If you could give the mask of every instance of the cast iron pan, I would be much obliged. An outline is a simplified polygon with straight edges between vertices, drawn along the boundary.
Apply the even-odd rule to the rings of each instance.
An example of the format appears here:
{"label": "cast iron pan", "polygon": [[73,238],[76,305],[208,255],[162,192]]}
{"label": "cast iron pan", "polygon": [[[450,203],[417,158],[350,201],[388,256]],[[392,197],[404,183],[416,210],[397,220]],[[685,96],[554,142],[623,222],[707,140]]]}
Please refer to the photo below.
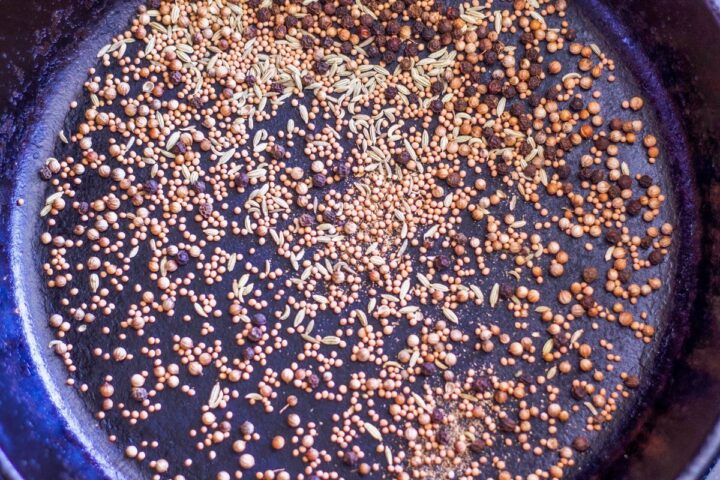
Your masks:
{"label": "cast iron pan", "polygon": [[[575,0],[573,8],[593,28],[600,31],[619,63],[624,64],[654,108],[652,123],[663,139],[668,159],[660,174],[674,194],[672,218],[677,230],[672,265],[662,271],[671,286],[654,312],[662,316],[662,334],[656,345],[641,358],[645,381],[640,392],[594,454],[580,461],[572,476],[579,478],[700,478],[707,472],[720,448],[720,303],[720,61],[720,29],[714,8],[703,1]],[[38,165],[54,150],[56,135],[98,49],[125,26],[138,2],[87,0],[81,2],[1,0],[0,5],[0,51],[4,57],[0,70],[0,95],[4,102],[0,125],[0,313],[0,472],[11,478],[135,478],[143,475],[104,439],[107,433],[93,422],[83,402],[57,379],[65,378],[62,368],[42,351],[51,337],[45,326],[46,304],[36,273],[40,254],[36,248],[37,211],[31,198],[44,198],[36,173]],[[15,205],[19,197],[26,199],[24,207]]]}

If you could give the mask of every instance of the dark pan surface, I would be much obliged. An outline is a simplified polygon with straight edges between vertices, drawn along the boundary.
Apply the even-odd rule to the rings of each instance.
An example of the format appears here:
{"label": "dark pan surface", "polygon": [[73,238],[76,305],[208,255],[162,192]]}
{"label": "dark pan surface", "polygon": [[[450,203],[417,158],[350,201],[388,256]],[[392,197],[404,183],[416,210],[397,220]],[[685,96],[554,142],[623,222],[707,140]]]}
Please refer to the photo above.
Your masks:
{"label": "dark pan surface", "polygon": [[[656,411],[653,404],[657,388],[667,378],[671,361],[684,352],[679,348],[688,334],[712,341],[711,330],[694,332],[690,327],[690,313],[698,313],[688,307],[693,304],[697,271],[699,227],[697,223],[697,192],[694,186],[689,152],[685,150],[685,138],[689,133],[680,127],[679,115],[687,115],[687,111],[675,110],[663,85],[665,71],[660,67],[655,72],[630,37],[601,5],[582,0],[578,5],[583,12],[591,13],[587,19],[596,25],[612,45],[620,47],[610,51],[619,62],[629,66],[636,78],[641,78],[644,95],[649,96],[657,110],[658,130],[665,141],[668,163],[662,170],[666,188],[672,186],[675,221],[681,234],[674,241],[681,246],[673,256],[674,263],[665,265],[668,277],[676,279],[671,290],[665,292],[665,303],[657,306],[655,311],[665,319],[659,336],[662,340],[645,352],[628,350],[627,355],[641,355],[647,387],[637,404],[629,405],[624,417],[626,421],[615,423],[616,429],[608,434],[595,455],[585,457],[579,469],[580,476],[591,475],[600,466],[606,467],[610,461],[618,458],[618,446],[637,435],[627,436],[628,430],[641,424],[654,424]],[[64,74],[54,88],[44,91],[45,98],[56,97],[52,102],[40,106],[43,113],[37,118],[44,120],[37,127],[32,141],[24,146],[22,160],[17,190],[27,201],[24,207],[15,211],[15,272],[21,311],[26,318],[25,331],[15,330],[18,351],[25,352],[28,372],[34,370],[33,362],[41,362],[45,354],[28,357],[23,334],[31,332],[30,344],[42,350],[50,338],[44,330],[45,314],[43,296],[31,275],[17,275],[22,272],[33,272],[37,268],[34,241],[37,208],[32,203],[44,197],[34,176],[37,166],[52,147],[53,136],[46,133],[56,131],[65,113],[63,106],[75,95],[66,85],[78,86],[97,49],[105,40],[102,30],[113,31],[130,9],[126,4],[113,14],[114,21],[100,28],[94,46],[88,42],[86,52],[72,53],[79,63]],[[54,399],[64,410],[65,416],[71,420],[71,429],[77,433],[79,425],[90,425],[91,421],[82,404],[69,389],[58,382],[59,386],[46,385],[56,395]],[[91,452],[96,460],[113,465],[112,469],[121,468],[122,476],[134,475],[133,470],[122,468],[116,450],[106,448],[102,432],[85,429],[83,443],[91,442],[94,446]],[[52,379],[64,379],[64,371],[52,361],[40,370],[48,373]],[[617,474],[637,472],[633,459],[617,462]],[[83,458],[66,457],[66,467],[82,464]],[[6,447],[1,435],[0,444],[12,459],[21,454]],[[58,416],[51,409],[41,416],[47,419]],[[707,372],[706,387],[712,387],[712,372]],[[29,473],[40,464],[23,466]],[[708,429],[714,422],[714,418],[704,420]],[[645,451],[643,444],[637,444],[638,451]],[[658,417],[661,429],[665,417]],[[31,374],[35,382],[43,379]],[[42,385],[37,383],[40,392],[44,394]],[[39,396],[32,403],[45,400]],[[58,422],[56,428],[63,430]]]}

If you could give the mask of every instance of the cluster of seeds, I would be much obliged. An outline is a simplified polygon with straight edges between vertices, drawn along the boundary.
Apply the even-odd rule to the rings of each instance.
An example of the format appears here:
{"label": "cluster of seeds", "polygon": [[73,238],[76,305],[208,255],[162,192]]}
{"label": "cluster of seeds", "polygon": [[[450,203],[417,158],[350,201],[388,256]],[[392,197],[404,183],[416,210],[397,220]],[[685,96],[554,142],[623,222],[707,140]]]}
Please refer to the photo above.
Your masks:
{"label": "cluster of seeds", "polygon": [[649,172],[660,155],[657,138],[646,133],[639,96],[611,106],[599,88],[613,88],[616,66],[595,44],[585,43],[568,23],[566,0],[479,1],[446,7],[433,0],[152,0],[134,17],[130,29],[102,49],[84,87],[87,95],[72,105],[70,131],[39,172],[50,190],[42,212],[43,271],[54,311],[48,321],[58,337],[51,345],[69,368],[69,383],[85,393],[113,442],[122,443],[126,456],[151,469],[156,478],[336,479],[366,474],[391,478],[560,478],[567,475],[639,384],[637,356],[615,348],[618,341],[650,343],[656,334],[655,318],[644,305],[664,285],[655,272],[671,249],[672,229],[662,209],[667,198]]}

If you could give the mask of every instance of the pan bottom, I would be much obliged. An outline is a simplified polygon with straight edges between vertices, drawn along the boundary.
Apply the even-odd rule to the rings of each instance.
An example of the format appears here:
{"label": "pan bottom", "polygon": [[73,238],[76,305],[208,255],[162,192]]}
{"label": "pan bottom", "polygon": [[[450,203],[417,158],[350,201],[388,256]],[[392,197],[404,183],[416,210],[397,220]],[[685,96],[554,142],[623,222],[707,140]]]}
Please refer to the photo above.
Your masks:
{"label": "pan bottom", "polygon": [[[197,389],[197,396],[170,394],[162,401],[162,410],[150,420],[130,426],[119,407],[105,412],[98,431],[85,427],[94,424],[87,412],[104,412],[105,397],[99,387],[108,382],[123,389],[121,404],[130,404],[132,376],[143,370],[136,365],[103,361],[103,354],[113,352],[117,345],[97,330],[111,325],[113,332],[136,300],[122,295],[115,302],[120,316],[86,325],[82,330],[70,321],[71,329],[61,338],[55,338],[43,324],[62,304],[64,293],[43,286],[45,279],[27,273],[40,271],[34,251],[40,235],[46,228],[34,213],[41,210],[46,197],[43,184],[35,179],[37,168],[52,151],[57,159],[66,156],[71,149],[59,143],[26,163],[22,181],[26,218],[20,218],[23,228],[17,231],[14,246],[19,293],[26,301],[26,331],[41,347],[54,341],[53,348],[58,352],[59,339],[64,346],[72,345],[72,378],[77,387],[91,386],[80,398],[68,398],[62,363],[40,348],[36,360],[48,366],[47,380],[60,395],[56,397],[57,403],[70,405],[66,413],[82,436],[113,436],[123,452],[128,445],[141,446],[143,440],[151,442],[145,448],[147,461],[164,459],[174,468],[191,459],[191,465],[179,470],[189,478],[208,477],[206,454],[196,450],[197,439],[186,434],[192,430],[200,430],[199,418],[217,380],[206,374],[198,381],[182,378]],[[639,298],[634,311],[647,313],[646,323],[655,329],[655,340],[647,345],[616,325],[594,324],[585,318],[582,342],[595,347],[612,343],[612,354],[622,359],[613,367],[641,379],[638,392],[619,403],[613,414],[613,426],[593,435],[589,451],[576,457],[566,474],[578,477],[587,476],[609,457],[634,421],[643,400],[663,373],[656,369],[669,342],[676,342],[674,291],[682,285],[670,280],[677,278],[679,253],[672,246],[655,276],[666,280],[652,297]],[[676,168],[684,159],[678,156],[680,140],[674,132],[679,131],[659,104],[656,112],[647,107],[634,115],[641,118],[649,131],[655,131],[663,154],[655,165],[647,165],[643,142],[637,142],[621,153],[631,172],[650,175],[666,196],[667,205],[654,222],[676,225],[676,235],[682,235],[682,198],[688,192],[679,192],[673,176]],[[578,42],[593,44],[613,58],[623,58],[616,65],[617,82],[602,87],[603,115],[607,118],[629,116],[621,101],[637,96],[648,97],[647,86],[654,83],[647,72],[642,79],[633,76],[633,64],[645,65],[643,58],[628,60],[620,47],[595,31],[591,20],[598,12],[586,15],[587,4],[570,4],[568,18],[578,31]],[[587,417],[597,415],[596,407],[572,398],[573,375],[555,382],[560,393],[554,397],[557,403],[579,406],[569,427],[557,436],[559,443],[567,446],[585,428]],[[256,384],[237,388],[239,399],[228,409],[236,412],[234,424],[248,419],[265,428],[264,444],[275,435],[287,435],[283,417],[275,423],[246,405],[242,398],[253,393]],[[159,344],[169,346],[164,355],[175,355],[169,349],[175,336],[197,336],[203,320],[189,322],[164,322],[147,327]],[[562,245],[571,258],[565,266],[566,271],[580,273],[587,265],[602,265],[608,248],[598,239],[591,254],[583,245]],[[514,321],[509,312],[487,309],[493,286],[507,283],[506,274],[499,271],[482,280],[487,304],[475,313],[481,320],[478,324],[500,324]],[[291,392],[302,400],[294,410],[301,418],[316,419],[329,418],[334,406],[314,401],[312,392],[296,392],[287,386],[287,391],[278,389],[283,399]],[[459,350],[458,363],[463,369],[502,364],[507,354],[502,347],[482,356],[468,348]],[[294,472],[302,471],[302,461],[296,457],[277,464],[262,445],[249,446],[260,468],[282,467]],[[105,449],[92,440],[100,455],[113,459],[111,470],[121,468],[124,476],[144,475],[112,447]],[[218,470],[235,471],[239,454],[225,445],[217,450],[211,467]],[[514,452],[504,460],[526,475],[535,469],[535,455],[531,452]],[[413,328],[400,321],[386,343],[386,350],[399,353]],[[72,131],[85,108],[74,109],[63,122],[64,110],[52,112],[58,127],[47,131]],[[537,351],[544,347],[547,325],[533,318],[522,336],[537,338]],[[235,344],[239,326],[221,322],[216,325],[215,338],[226,344]],[[334,315],[318,317],[315,322],[324,339],[334,336],[337,320]],[[533,378],[547,377],[553,363],[538,362],[527,366],[522,373]],[[147,338],[129,336],[123,339],[123,348],[128,352],[140,352],[147,348]],[[99,177],[96,182],[86,181],[78,190],[80,197],[102,189],[103,182]],[[289,360],[281,356],[261,366],[280,373]],[[532,223],[535,214],[530,206],[519,204],[516,216]],[[537,289],[545,299],[557,291],[557,285],[549,282]],[[284,129],[288,117],[266,123],[268,131]],[[195,316],[192,303],[177,308],[178,315]],[[87,252],[79,251],[77,257],[68,257],[71,264],[87,262]],[[567,158],[576,175],[581,161],[580,154]],[[74,224],[60,221],[58,226],[69,236]],[[355,443],[368,450],[375,442],[371,437]],[[233,248],[247,258],[254,255],[241,244]],[[351,476],[354,469],[336,465],[337,470]],[[300,113],[287,112],[299,125],[302,120]],[[326,433],[328,443],[314,448],[334,451]],[[470,237],[479,235],[475,226],[464,232]],[[396,452],[406,448],[401,442],[391,445]],[[338,357],[350,365],[350,356],[345,352]],[[573,63],[572,57],[560,55],[562,63]],[[118,16],[118,31],[126,25]],[[653,102],[661,98],[661,92],[654,92]],[[176,412],[196,412],[191,415],[178,416]],[[368,297],[362,297],[360,303],[367,305]],[[341,369],[336,375],[342,379],[345,374]],[[475,335],[475,325],[466,333]],[[606,388],[611,389],[615,384],[607,381]],[[97,347],[103,353],[98,356],[94,351]],[[662,124],[658,120],[658,111],[662,114]],[[606,300],[599,292],[598,301]],[[274,258],[266,255],[262,260]]]}

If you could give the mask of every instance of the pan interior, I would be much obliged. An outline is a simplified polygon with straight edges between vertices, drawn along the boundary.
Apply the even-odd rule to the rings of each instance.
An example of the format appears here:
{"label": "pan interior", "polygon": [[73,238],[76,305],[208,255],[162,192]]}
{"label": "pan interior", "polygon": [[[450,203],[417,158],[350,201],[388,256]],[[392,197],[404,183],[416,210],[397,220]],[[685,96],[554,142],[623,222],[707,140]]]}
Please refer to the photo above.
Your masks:
{"label": "pan interior", "polygon": [[[113,408],[99,424],[91,414],[102,410],[103,399],[97,389],[110,374],[115,385],[129,385],[131,375],[138,372],[138,365],[101,361],[92,352],[97,347],[108,353],[115,345],[109,336],[99,334],[95,329],[107,326],[117,330],[120,319],[137,299],[123,293],[115,299],[117,313],[98,320],[79,332],[75,323],[63,341],[72,344],[75,386],[89,385],[89,392],[80,394],[66,384],[67,373],[61,361],[47,346],[55,337],[46,324],[50,315],[57,312],[63,293],[46,287],[40,266],[49,259],[45,250],[40,248],[39,237],[46,228],[39,215],[47,195],[46,185],[37,178],[37,172],[47,157],[61,158],[74,152],[53,136],[45,136],[22,161],[18,194],[26,203],[15,215],[14,254],[18,294],[23,300],[27,339],[36,346],[35,360],[45,374],[46,384],[74,430],[110,471],[120,471],[127,477],[147,475],[146,470],[122,458],[123,448],[148,440],[156,440],[158,446],[147,450],[148,460],[163,458],[176,467],[189,457],[193,465],[177,471],[190,479],[208,476],[206,453],[198,452],[188,432],[199,427],[198,419],[216,380],[211,374],[192,380],[198,395],[171,393],[164,396],[161,411],[133,427]],[[621,153],[631,172],[650,175],[668,199],[655,223],[676,225],[674,241],[663,263],[648,274],[640,273],[636,281],[652,276],[663,278],[663,286],[651,296],[641,297],[634,308],[648,313],[648,323],[656,329],[654,340],[648,345],[616,325],[600,324],[596,330],[587,318],[578,321],[583,322],[583,341],[596,346],[603,339],[613,344],[613,353],[623,358],[614,368],[641,377],[641,387],[628,399],[620,402],[610,427],[592,435],[591,450],[577,456],[568,474],[581,477],[596,471],[612,454],[635,422],[643,402],[664,373],[656,365],[668,365],[663,359],[668,343],[678,341],[677,312],[684,307],[673,302],[675,291],[682,288],[678,262],[683,257],[675,245],[681,244],[683,200],[688,191],[678,191],[677,173],[684,161],[680,131],[661,91],[647,88],[659,85],[645,59],[613,31],[599,32],[592,22],[599,14],[608,15],[596,2],[570,2],[567,19],[578,32],[578,41],[595,44],[616,61],[616,82],[601,87],[604,117],[628,117],[620,102],[635,96],[646,98],[648,105],[632,117],[641,118],[647,131],[656,133],[662,154],[655,165],[648,165],[641,140]],[[261,469],[284,468],[292,472],[302,471],[303,464],[297,457],[286,455],[280,460],[264,447],[274,435],[288,432],[279,415],[276,419],[247,404],[243,397],[254,392],[254,383],[234,387],[240,394],[227,408],[235,412],[235,423],[250,420],[264,429],[264,441],[248,447]],[[70,131],[91,100],[80,98],[80,107],[67,112],[68,100],[76,96],[86,74],[76,68],[61,74],[64,81],[48,92],[45,132]],[[599,238],[590,253],[581,244],[563,240],[563,248],[571,258],[565,269],[578,274],[586,265],[604,265],[607,245]],[[507,283],[507,275],[499,271],[483,279],[486,304],[463,312],[478,323],[513,322],[510,313],[503,309],[489,309],[487,302],[493,284]],[[152,324],[152,333],[167,350],[162,354],[172,356],[173,336],[196,336],[202,321],[182,322],[172,319]],[[313,401],[311,394],[294,392],[289,386],[281,395],[294,394],[301,398],[294,411],[303,418],[316,419],[321,428],[330,428],[329,418],[336,405]],[[482,365],[498,365],[506,353],[503,347],[486,354],[475,353],[471,344],[458,351],[458,366],[475,369]],[[512,450],[505,462],[517,466],[517,473],[526,475],[539,466],[535,454]],[[235,471],[239,455],[223,444],[212,463],[211,471]],[[583,430],[588,411],[574,415],[558,438],[562,445],[569,445],[575,435]],[[410,328],[401,321],[386,342],[386,350],[396,352],[402,349]],[[86,67],[94,63],[94,52],[108,41],[107,33],[84,46],[78,61]],[[219,319],[213,337],[233,346],[238,327]],[[300,113],[291,109],[262,125],[269,131],[283,129],[289,117],[300,123]],[[323,336],[333,335],[338,325],[336,315],[321,315],[314,321]],[[584,405],[570,397],[572,375],[554,381],[560,390],[559,403]],[[255,245],[254,264],[274,259],[271,250],[246,242],[235,247],[238,252]],[[547,339],[546,325],[531,315],[525,335]],[[120,33],[134,11],[126,6],[115,12],[114,28]],[[96,178],[86,181],[78,190],[80,196],[104,188],[102,179]],[[127,351],[140,351],[148,339],[129,335],[123,344]],[[534,377],[546,375],[550,366],[539,362],[524,367],[524,373]],[[273,357],[260,370],[271,368],[280,372],[292,355]],[[536,214],[530,206],[519,201],[514,216],[531,221]],[[128,271],[131,278],[142,278],[148,258],[140,250],[138,266]],[[557,284],[552,281],[536,287],[544,298],[557,294]],[[175,317],[195,316],[193,304],[177,304]],[[69,234],[75,223],[60,216],[57,228]],[[320,435],[317,447],[334,451],[328,434]],[[330,463],[344,476],[352,476],[351,469],[334,460]],[[376,440],[365,438],[357,444],[368,452]],[[228,287],[222,284],[207,287],[219,295]],[[131,405],[130,390],[123,388],[124,402]],[[578,170],[579,154],[567,159]],[[350,365],[349,352],[339,352],[339,357]],[[336,373],[339,383],[347,376],[342,368]],[[390,444],[396,452],[405,448],[400,442]],[[116,439],[114,446],[104,440],[109,434]],[[465,232],[469,236],[480,235],[472,227]],[[561,54],[557,57],[568,63],[575,61]],[[601,291],[597,301],[610,301]],[[71,259],[71,263],[85,261],[81,256]],[[100,144],[108,138],[101,134],[97,137]]]}

